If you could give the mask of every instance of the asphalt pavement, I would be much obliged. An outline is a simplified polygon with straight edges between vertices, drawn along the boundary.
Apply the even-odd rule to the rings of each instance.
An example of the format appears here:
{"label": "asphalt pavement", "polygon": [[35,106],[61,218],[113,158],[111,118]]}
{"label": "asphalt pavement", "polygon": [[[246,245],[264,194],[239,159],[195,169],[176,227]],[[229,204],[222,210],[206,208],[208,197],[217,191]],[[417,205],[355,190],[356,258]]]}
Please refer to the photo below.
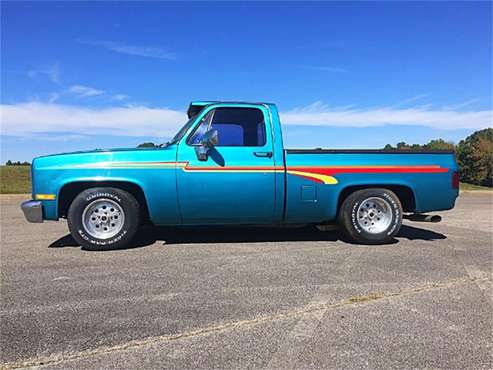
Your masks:
{"label": "asphalt pavement", "polygon": [[493,193],[467,192],[460,197],[454,210],[440,213],[444,220],[438,224],[406,222],[394,243],[382,246],[362,246],[348,243],[336,232],[319,232],[310,227],[292,228],[146,228],[133,249],[102,252],[82,251],[68,234],[66,222],[26,223],[19,206],[23,196],[0,196],[1,216],[1,299],[0,366],[4,368],[37,367],[54,369],[107,368],[147,369],[152,368],[373,368],[420,368],[493,369],[493,308],[492,273],[493,251]]}

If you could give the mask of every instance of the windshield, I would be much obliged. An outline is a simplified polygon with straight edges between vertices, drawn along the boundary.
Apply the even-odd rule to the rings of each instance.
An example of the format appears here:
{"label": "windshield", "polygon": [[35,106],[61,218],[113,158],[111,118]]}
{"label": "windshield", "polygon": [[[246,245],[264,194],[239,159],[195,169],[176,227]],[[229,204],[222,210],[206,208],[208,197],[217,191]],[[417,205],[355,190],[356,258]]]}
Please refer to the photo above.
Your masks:
{"label": "windshield", "polygon": [[181,140],[181,139],[193,124],[196,117],[197,116],[194,116],[190,118],[178,132],[173,138],[173,139],[168,142],[167,145],[171,145],[176,143]]}

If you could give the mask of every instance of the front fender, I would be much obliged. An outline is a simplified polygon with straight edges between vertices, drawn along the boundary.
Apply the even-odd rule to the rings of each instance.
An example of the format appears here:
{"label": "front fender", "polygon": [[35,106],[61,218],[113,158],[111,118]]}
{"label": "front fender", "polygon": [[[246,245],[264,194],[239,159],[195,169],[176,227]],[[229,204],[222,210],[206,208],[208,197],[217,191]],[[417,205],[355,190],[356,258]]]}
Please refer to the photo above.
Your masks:
{"label": "front fender", "polygon": [[136,149],[64,154],[37,158],[33,162],[33,194],[46,194],[57,195],[55,200],[43,200],[44,219],[55,220],[59,218],[59,200],[62,189],[72,183],[83,182],[97,186],[122,182],[132,184],[140,188],[144,194],[151,221],[157,224],[179,224],[181,220],[178,207],[176,183],[176,146],[157,148],[150,150],[142,150]]}
{"label": "front fender", "polygon": [[[56,194],[56,199],[52,201],[43,201],[44,218],[48,220],[56,220],[61,216],[59,210],[62,208],[60,202],[64,201],[63,193],[66,188],[77,184],[81,184],[80,191],[89,187],[112,186],[116,187],[127,188],[126,183],[140,189],[147,209],[150,221],[156,224],[177,224],[181,223],[178,207],[176,193],[176,183],[173,170],[140,170],[137,177],[129,174],[107,175],[104,176],[99,174],[82,176],[78,173],[67,177],[67,173],[59,176],[50,176],[53,180],[45,182],[39,188],[52,193]],[[70,202],[76,194],[73,194],[72,198],[68,197]]]}

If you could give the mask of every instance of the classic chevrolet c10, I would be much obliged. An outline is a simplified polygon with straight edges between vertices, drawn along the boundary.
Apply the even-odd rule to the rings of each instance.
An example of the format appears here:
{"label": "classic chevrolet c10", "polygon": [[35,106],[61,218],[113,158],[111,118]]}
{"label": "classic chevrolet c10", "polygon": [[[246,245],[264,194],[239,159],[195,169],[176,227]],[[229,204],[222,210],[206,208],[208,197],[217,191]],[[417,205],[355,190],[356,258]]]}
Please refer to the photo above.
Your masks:
{"label": "classic chevrolet c10", "polygon": [[87,151],[38,157],[32,161],[32,199],[21,206],[28,221],[37,222],[67,218],[72,237],[84,248],[93,250],[130,247],[140,227],[144,223],[156,225],[257,225],[312,224],[322,229],[326,225],[337,223],[348,238],[358,243],[371,244],[388,243],[397,234],[405,217],[419,221],[439,221],[439,216],[426,216],[425,212],[452,209],[459,192],[458,169],[453,152],[413,152],[369,150],[284,149],[278,110],[274,104],[200,101],[191,103],[187,112],[189,120],[169,143],[152,148],[140,148]]}

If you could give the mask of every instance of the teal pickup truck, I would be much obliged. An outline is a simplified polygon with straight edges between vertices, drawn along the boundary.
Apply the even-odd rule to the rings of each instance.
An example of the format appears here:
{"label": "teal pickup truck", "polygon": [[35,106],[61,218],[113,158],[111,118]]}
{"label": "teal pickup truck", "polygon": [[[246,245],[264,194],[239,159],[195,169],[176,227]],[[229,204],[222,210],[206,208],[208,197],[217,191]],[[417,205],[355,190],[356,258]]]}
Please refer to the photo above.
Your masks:
{"label": "teal pickup truck", "polygon": [[424,212],[452,209],[458,194],[458,169],[453,152],[414,152],[368,150],[284,149],[279,114],[275,104],[200,101],[191,103],[187,113],[189,119],[172,140],[158,147],[86,151],[38,157],[32,163],[32,200],[23,203],[21,207],[29,222],[66,218],[73,238],[84,248],[94,250],[131,246],[140,225],[147,223],[155,225],[255,225],[312,224],[321,228],[336,221],[348,237],[357,243],[376,244],[389,242],[399,230],[404,216],[419,221],[439,221],[439,216],[426,216]]}

